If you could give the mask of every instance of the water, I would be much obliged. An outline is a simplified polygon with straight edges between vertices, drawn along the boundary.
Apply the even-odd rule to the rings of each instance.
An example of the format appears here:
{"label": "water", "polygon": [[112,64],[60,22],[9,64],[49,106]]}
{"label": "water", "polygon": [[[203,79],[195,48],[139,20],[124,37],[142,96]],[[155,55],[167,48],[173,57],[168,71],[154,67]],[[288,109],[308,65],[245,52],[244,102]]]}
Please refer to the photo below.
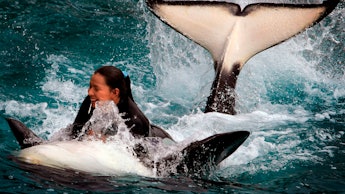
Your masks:
{"label": "water", "polygon": [[128,72],[131,76],[133,95],[138,104],[151,121],[165,128],[176,141],[183,143],[204,138],[216,133],[238,130],[250,130],[251,135],[245,143],[205,180],[190,179],[185,177],[172,177],[160,178],[140,176],[135,174],[120,176],[91,176],[87,174],[51,169],[39,171],[41,167],[17,163],[8,157],[19,148],[4,119],[0,118],[1,160],[0,164],[1,182],[0,191],[10,193],[24,192],[51,193],[77,193],[89,191],[110,192],[202,192],[207,193],[234,192],[241,193],[256,192],[260,193],[275,192],[300,193],[321,192],[345,192],[345,73],[345,33],[344,29],[345,3],[341,2],[333,13],[314,27],[286,42],[259,54],[250,60],[242,71],[238,80],[236,109],[239,114],[232,116],[215,113],[207,114],[202,113],[213,78],[212,60],[206,51],[168,27],[149,12],[143,1],[124,0],[120,1],[0,1],[0,68],[0,115],[18,118],[42,137],[48,139],[55,132],[72,122],[83,98],[87,95],[87,89],[91,73],[102,65],[114,65]]}

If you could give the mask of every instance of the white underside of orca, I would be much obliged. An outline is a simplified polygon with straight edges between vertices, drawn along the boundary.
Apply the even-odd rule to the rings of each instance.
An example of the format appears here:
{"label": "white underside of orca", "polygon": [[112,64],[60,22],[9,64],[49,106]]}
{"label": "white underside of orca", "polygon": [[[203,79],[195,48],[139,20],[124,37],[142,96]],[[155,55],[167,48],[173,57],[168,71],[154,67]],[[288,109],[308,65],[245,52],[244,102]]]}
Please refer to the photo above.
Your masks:
{"label": "white underside of orca", "polygon": [[27,163],[61,169],[73,169],[77,171],[90,173],[96,175],[115,175],[119,176],[129,174],[135,174],[148,177],[154,177],[153,169],[150,169],[144,166],[142,162],[130,152],[124,148],[123,144],[105,143],[101,141],[92,140],[94,141],[68,141],[52,142],[31,147],[22,150],[16,155],[19,159]]}

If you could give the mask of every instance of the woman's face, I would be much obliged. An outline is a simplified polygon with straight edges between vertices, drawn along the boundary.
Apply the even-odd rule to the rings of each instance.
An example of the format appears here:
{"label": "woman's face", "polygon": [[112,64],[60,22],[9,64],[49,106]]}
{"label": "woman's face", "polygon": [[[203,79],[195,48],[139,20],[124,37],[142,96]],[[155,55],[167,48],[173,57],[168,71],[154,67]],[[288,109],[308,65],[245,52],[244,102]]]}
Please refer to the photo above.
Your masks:
{"label": "woman's face", "polygon": [[113,89],[109,87],[106,83],[104,76],[98,73],[94,74],[93,74],[90,81],[90,85],[88,90],[88,94],[91,100],[92,106],[93,107],[95,107],[96,101],[107,101],[112,100],[117,105],[120,100],[120,92],[118,88]]}

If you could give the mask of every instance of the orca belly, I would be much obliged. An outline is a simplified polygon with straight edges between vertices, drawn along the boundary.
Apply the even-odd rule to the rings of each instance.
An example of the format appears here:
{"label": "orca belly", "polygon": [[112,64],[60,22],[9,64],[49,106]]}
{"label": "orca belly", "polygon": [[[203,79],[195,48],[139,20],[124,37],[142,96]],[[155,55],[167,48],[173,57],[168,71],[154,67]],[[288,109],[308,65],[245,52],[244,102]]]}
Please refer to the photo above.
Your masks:
{"label": "orca belly", "polygon": [[152,177],[153,176],[152,170],[146,167],[140,162],[138,158],[124,148],[126,146],[117,146],[111,143],[104,143],[101,141],[61,141],[38,145],[21,150],[17,156],[20,160],[27,163],[45,166],[62,169],[69,169],[99,175],[116,175],[135,174]]}
{"label": "orca belly", "polygon": [[[151,157],[145,153],[144,148],[141,156],[137,151],[131,149],[132,145],[128,144],[121,139],[104,142],[100,140],[87,140],[79,141],[75,140],[65,141],[46,142],[33,133],[31,130],[18,120],[7,118],[10,127],[22,149],[17,154],[17,159],[25,163],[49,167],[57,169],[68,169],[95,175],[111,175],[109,176],[119,175],[134,174],[151,177],[173,174],[177,173],[189,176],[193,176],[198,174],[205,175],[222,161],[236,151],[239,146],[247,139],[250,134],[248,131],[236,131],[219,134],[214,135],[199,141],[192,142],[184,148],[169,155],[162,158]],[[144,138],[142,144],[146,142],[150,143],[150,139]]]}

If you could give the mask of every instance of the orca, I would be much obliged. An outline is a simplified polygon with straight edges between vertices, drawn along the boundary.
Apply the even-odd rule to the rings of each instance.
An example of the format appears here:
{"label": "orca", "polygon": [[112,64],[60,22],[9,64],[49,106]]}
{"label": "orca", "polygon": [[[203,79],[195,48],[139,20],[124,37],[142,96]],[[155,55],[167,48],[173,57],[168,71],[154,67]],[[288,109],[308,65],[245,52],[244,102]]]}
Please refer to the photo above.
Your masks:
{"label": "orca", "polygon": [[[149,156],[141,153],[133,155],[127,150],[127,146],[120,143],[116,144],[118,147],[114,150],[114,144],[93,140],[77,141],[79,140],[54,141],[52,142],[43,140],[21,122],[12,118],[5,118],[8,124],[21,148],[13,159],[22,163],[43,166],[49,168],[73,170],[84,173],[99,175],[111,175],[109,176],[128,174],[136,174],[144,176],[153,177],[159,176],[160,177],[178,174],[193,177],[199,177],[206,176],[221,162],[233,153],[248,137],[251,132],[245,131],[238,131],[216,134],[202,140],[193,142],[181,149],[161,157]],[[143,138],[143,142],[153,142],[155,147],[158,141],[163,139],[161,137],[151,138]]]}
{"label": "orca", "polygon": [[147,0],[147,4],[152,12],[159,18],[174,29],[203,47],[210,52],[214,62],[215,76],[204,112],[217,112],[229,114],[236,114],[235,107],[235,90],[237,78],[246,62],[255,55],[290,38],[323,19],[326,16],[336,7],[340,0],[310,1],[312,3],[293,3],[289,1],[285,3],[281,1],[271,2],[265,1],[261,3],[258,1],[240,4],[235,0]]}

